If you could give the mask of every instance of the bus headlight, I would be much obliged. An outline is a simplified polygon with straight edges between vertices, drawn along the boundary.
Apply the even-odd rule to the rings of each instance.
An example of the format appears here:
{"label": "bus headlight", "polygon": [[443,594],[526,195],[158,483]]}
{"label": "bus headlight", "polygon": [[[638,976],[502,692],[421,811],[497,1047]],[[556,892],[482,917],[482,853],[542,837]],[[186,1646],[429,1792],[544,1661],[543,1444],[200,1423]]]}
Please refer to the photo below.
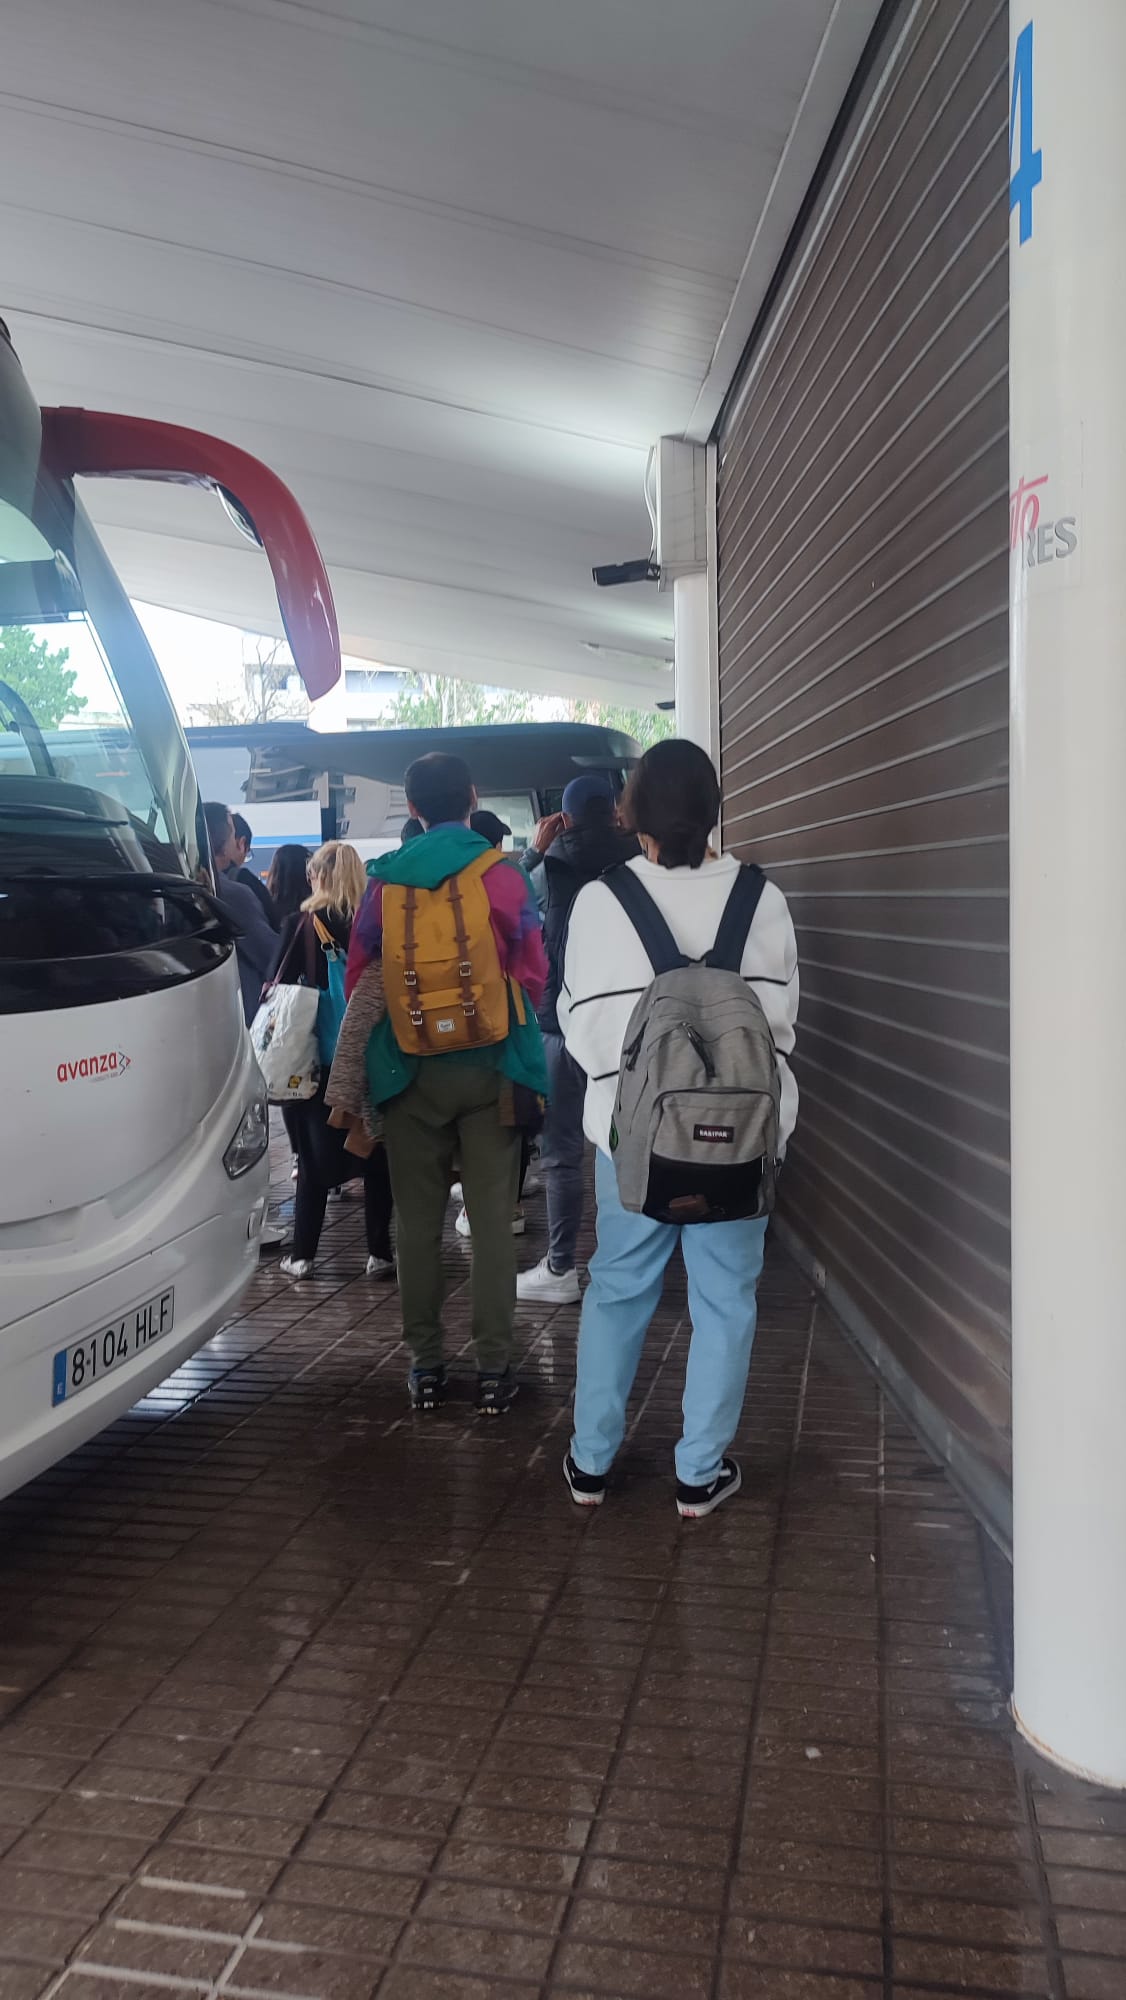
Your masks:
{"label": "bus headlight", "polygon": [[229,1177],[233,1180],[242,1176],[260,1160],[267,1149],[269,1141],[269,1119],[268,1104],[264,1098],[257,1098],[247,1108],[223,1156],[223,1165]]}

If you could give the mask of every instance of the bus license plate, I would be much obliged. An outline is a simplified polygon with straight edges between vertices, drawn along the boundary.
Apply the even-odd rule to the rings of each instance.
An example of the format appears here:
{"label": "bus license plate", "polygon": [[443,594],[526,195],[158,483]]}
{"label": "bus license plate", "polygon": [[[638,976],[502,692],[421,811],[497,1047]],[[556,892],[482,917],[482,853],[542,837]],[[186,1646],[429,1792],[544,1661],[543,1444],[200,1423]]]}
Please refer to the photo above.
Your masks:
{"label": "bus license plate", "polygon": [[110,1323],[85,1336],[83,1340],[57,1353],[54,1358],[52,1403],[56,1406],[93,1386],[114,1370],[125,1366],[171,1330],[174,1317],[174,1288],[169,1288]]}

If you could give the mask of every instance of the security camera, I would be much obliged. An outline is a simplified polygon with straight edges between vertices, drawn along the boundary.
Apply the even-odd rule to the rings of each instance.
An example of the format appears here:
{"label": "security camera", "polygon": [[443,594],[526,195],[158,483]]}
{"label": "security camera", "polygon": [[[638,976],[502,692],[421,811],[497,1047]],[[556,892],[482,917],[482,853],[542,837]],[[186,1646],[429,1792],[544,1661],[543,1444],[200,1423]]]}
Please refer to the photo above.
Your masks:
{"label": "security camera", "polygon": [[595,584],[601,587],[659,581],[660,569],[652,557],[635,559],[619,564],[594,566],[592,573]]}

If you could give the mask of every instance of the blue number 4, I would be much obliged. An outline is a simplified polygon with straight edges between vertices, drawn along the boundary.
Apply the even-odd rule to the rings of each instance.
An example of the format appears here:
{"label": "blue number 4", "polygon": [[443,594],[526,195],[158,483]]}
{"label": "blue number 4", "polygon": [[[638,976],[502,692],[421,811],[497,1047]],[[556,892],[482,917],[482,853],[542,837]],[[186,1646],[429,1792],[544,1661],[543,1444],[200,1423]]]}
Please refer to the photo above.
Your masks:
{"label": "blue number 4", "polygon": [[[1042,151],[1033,148],[1033,25],[1030,21],[1021,32],[1016,42],[1012,66],[1009,143],[1010,186],[1010,211],[1017,207],[1019,214],[1019,242],[1023,245],[1033,235],[1033,192],[1043,178]],[[1014,148],[1018,149],[1014,170]]]}

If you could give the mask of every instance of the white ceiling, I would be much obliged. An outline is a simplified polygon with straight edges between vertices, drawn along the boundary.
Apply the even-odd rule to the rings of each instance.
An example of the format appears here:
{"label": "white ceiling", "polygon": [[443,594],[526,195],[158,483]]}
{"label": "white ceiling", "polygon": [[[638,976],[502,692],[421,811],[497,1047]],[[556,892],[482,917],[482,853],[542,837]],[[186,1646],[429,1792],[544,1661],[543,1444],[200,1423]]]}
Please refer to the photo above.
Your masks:
{"label": "white ceiling", "polygon": [[[650,586],[596,591],[590,565],[648,553],[650,528],[641,491],[647,448],[662,433],[706,436],[876,13],[879,0],[498,0],[5,0],[0,74],[0,304],[39,399],[148,414],[221,433],[269,461],[302,499],[331,571],[346,652],[400,666],[641,703],[669,697],[671,604]],[[130,591],[143,599],[268,631],[277,621],[264,560],[238,539],[215,502],[186,490],[109,484],[86,495]]]}

